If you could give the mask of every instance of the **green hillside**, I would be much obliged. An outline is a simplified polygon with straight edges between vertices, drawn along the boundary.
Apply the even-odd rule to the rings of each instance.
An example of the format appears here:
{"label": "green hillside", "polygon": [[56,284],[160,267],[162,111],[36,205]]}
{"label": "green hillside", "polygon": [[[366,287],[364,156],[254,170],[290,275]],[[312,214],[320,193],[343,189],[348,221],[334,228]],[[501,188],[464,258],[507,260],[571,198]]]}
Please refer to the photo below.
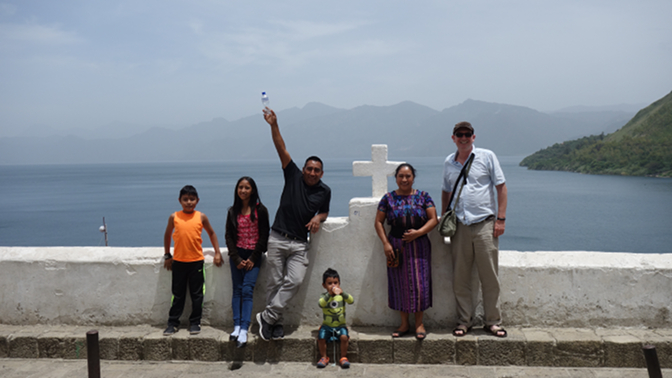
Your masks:
{"label": "green hillside", "polygon": [[639,112],[624,127],[611,134],[585,137],[580,139],[559,143],[528,156],[519,164],[535,170],[555,170],[594,174],[672,177],[672,92]]}

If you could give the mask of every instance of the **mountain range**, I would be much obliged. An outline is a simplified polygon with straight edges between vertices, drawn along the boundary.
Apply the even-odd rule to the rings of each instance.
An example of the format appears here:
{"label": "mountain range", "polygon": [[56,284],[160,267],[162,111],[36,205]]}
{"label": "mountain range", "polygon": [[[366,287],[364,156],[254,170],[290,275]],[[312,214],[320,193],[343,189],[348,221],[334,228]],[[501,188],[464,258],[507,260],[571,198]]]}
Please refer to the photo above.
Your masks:
{"label": "mountain range", "polygon": [[[544,113],[527,107],[470,100],[440,111],[408,101],[389,106],[361,106],[351,109],[341,109],[318,103],[309,103],[302,108],[292,108],[277,112],[280,128],[290,153],[299,160],[306,156],[317,155],[323,158],[369,158],[371,144],[387,144],[391,160],[402,160],[410,157],[445,156],[454,149],[450,136],[454,124],[467,119],[475,128],[476,146],[491,149],[501,156],[523,156],[564,140],[613,131],[623,126],[636,112],[623,106],[612,108],[570,108],[552,113]],[[249,159],[272,159],[277,156],[271,140],[269,127],[260,113],[231,122],[221,117],[182,128],[154,127],[134,132],[134,125],[122,124],[110,124],[98,131],[74,130],[66,134],[43,127],[37,130],[44,136],[17,136],[0,138],[0,164],[48,164],[200,161],[219,161]]]}

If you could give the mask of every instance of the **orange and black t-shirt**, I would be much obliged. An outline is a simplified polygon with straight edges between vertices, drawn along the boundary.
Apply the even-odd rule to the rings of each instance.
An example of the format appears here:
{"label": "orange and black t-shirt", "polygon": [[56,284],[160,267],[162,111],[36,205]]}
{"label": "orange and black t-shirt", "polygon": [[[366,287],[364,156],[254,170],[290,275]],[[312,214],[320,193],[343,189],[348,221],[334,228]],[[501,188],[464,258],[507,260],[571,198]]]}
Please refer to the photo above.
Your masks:
{"label": "orange and black t-shirt", "polygon": [[174,241],[174,260],[181,262],[191,262],[204,260],[202,248],[202,232],[203,226],[201,218],[201,212],[197,211],[189,214],[179,211],[174,213],[174,231],[172,236]]}

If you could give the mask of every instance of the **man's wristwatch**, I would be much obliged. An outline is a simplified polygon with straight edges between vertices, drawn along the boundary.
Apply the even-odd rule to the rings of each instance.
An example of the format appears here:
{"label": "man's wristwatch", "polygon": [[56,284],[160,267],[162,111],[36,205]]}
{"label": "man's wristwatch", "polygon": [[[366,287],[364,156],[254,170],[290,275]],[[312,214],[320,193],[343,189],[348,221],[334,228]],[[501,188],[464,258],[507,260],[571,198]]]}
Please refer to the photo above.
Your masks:
{"label": "man's wristwatch", "polygon": [[504,218],[497,217],[496,220],[501,221],[506,221],[506,220],[505,216]]}
{"label": "man's wristwatch", "polygon": [[164,253],[164,260],[172,259],[172,255],[170,253],[166,253],[165,255]]}

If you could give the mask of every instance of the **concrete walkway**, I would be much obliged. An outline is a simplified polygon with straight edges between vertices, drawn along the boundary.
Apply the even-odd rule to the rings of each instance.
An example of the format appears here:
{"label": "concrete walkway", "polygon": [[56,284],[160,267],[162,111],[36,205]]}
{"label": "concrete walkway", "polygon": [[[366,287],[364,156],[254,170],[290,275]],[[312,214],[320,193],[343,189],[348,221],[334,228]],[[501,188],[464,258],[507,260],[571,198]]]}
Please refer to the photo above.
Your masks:
{"label": "concrete walkway", "polygon": [[[449,330],[430,330],[426,340],[418,341],[412,336],[396,339],[390,337],[391,329],[353,327],[351,331],[351,341],[348,356],[354,367],[349,374],[364,374],[368,371],[387,372],[381,374],[394,376],[396,367],[409,373],[420,367],[437,373],[451,371],[453,365],[474,366],[473,368],[455,367],[455,376],[479,376],[479,371],[533,371],[538,367],[571,368],[636,368],[641,370],[646,367],[642,349],[645,344],[655,344],[661,367],[672,368],[672,330],[622,329],[526,329],[508,328],[509,337],[497,338],[481,330],[473,330],[466,337],[455,338]],[[287,330],[285,340],[265,342],[257,337],[254,332],[246,348],[236,349],[225,330],[204,326],[200,335],[191,336],[183,329],[171,337],[162,336],[163,328],[148,326],[129,327],[98,327],[100,356],[109,370],[121,366],[161,370],[158,366],[192,366],[184,361],[209,361],[225,370],[231,361],[240,361],[246,369],[306,369],[314,372],[318,354],[315,340],[316,330],[313,326]],[[70,365],[67,360],[86,359],[86,333],[92,327],[64,326],[28,326],[0,325],[0,356],[11,371],[51,364],[68,369],[72,366],[79,368],[84,365]],[[157,365],[149,363],[124,365],[107,364],[107,361],[181,361]],[[565,374],[573,369],[541,369],[557,376],[578,376]],[[333,356],[334,350],[331,343],[328,347],[328,356]],[[604,369],[589,370],[601,373]]]}
{"label": "concrete walkway", "polygon": [[[134,361],[101,361],[101,376],[107,378],[184,378],[239,377],[272,378],[284,377],[301,378],[316,377],[384,377],[389,378],[434,377],[487,378],[502,377],[568,377],[587,378],[592,377],[615,378],[642,378],[647,376],[647,369],[623,368],[571,368],[549,367],[498,367],[394,364],[353,364],[348,371],[332,365],[319,370],[309,363],[287,362],[272,364],[217,362],[178,361],[162,362]],[[0,376],[4,378],[55,378],[88,377],[87,361],[81,360],[46,359],[0,359]],[[664,369],[663,377],[672,377],[672,369]]]}

